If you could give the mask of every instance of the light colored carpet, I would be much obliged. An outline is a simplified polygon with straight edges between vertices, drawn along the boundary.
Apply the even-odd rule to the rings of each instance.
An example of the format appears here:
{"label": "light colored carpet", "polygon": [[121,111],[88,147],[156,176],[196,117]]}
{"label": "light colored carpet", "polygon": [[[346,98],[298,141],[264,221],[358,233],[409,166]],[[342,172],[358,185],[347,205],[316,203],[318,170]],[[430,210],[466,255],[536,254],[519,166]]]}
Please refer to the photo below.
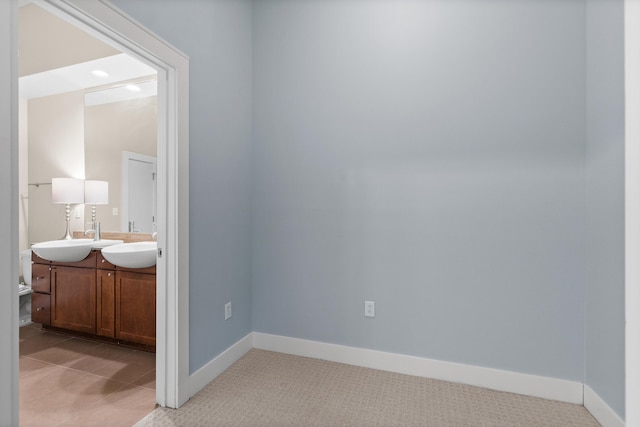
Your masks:
{"label": "light colored carpet", "polygon": [[296,356],[253,349],[244,356],[178,410],[158,408],[136,424],[136,427],[157,426],[441,426],[493,426],[596,427],[600,424],[581,406],[441,381],[399,374]]}

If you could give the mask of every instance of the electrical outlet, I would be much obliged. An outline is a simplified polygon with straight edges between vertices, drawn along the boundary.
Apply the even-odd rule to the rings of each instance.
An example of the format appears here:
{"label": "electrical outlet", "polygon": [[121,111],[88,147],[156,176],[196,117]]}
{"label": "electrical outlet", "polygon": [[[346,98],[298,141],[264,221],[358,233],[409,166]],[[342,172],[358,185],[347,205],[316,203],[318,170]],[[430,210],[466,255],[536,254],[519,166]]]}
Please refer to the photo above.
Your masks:
{"label": "electrical outlet", "polygon": [[375,317],[375,302],[373,301],[365,301],[365,311],[364,316],[367,317]]}
{"label": "electrical outlet", "polygon": [[114,216],[118,216],[118,209],[119,208],[115,207],[113,208],[112,209],[112,215]]}
{"label": "electrical outlet", "polygon": [[232,317],[232,307],[231,302],[229,302],[225,304],[225,320],[227,320]]}

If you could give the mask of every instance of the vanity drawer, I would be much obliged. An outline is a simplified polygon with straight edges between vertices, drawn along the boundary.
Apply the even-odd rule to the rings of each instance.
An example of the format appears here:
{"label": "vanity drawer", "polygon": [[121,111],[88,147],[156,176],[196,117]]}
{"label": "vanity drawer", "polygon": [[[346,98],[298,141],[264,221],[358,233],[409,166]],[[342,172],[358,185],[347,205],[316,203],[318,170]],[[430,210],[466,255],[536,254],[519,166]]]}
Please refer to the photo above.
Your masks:
{"label": "vanity drawer", "polygon": [[40,323],[44,325],[51,325],[51,296],[47,294],[33,293],[32,296],[32,311],[31,315],[32,321],[36,323]]}
{"label": "vanity drawer", "polygon": [[39,292],[50,293],[51,289],[50,281],[51,275],[51,269],[50,265],[44,264],[32,264],[32,290],[35,292]]}

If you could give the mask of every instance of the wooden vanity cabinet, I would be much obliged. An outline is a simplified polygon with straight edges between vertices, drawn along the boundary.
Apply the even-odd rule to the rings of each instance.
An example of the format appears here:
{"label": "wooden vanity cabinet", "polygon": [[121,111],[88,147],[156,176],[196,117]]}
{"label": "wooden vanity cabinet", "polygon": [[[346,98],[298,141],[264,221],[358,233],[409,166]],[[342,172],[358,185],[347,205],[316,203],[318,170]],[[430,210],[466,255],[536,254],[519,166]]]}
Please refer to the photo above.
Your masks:
{"label": "wooden vanity cabinet", "polygon": [[50,262],[32,254],[32,321],[45,325],[154,347],[156,342],[156,281],[155,266],[144,269],[123,269],[110,264],[97,249],[82,261],[71,263]]}
{"label": "wooden vanity cabinet", "polygon": [[[115,336],[120,339],[148,345],[155,346],[156,342],[156,275],[141,273],[130,270],[117,270],[116,278],[115,298],[116,302],[115,319]],[[155,266],[153,269],[155,274]]]}

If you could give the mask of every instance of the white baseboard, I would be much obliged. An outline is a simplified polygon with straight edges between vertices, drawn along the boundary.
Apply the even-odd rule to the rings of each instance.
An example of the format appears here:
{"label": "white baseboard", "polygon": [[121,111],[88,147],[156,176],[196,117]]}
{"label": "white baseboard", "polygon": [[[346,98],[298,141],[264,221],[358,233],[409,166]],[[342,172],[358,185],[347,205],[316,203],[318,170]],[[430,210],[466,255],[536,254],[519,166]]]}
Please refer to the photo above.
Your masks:
{"label": "white baseboard", "polygon": [[579,382],[538,376],[488,368],[378,351],[319,342],[287,337],[253,332],[253,347],[261,349],[314,358],[399,373],[436,379],[482,387],[495,390],[521,394],[583,405],[583,384]]}
{"label": "white baseboard", "polygon": [[252,333],[249,333],[226,350],[208,363],[189,376],[187,388],[188,397],[190,398],[203,389],[206,385],[212,381],[252,348]]}
{"label": "white baseboard", "polygon": [[584,406],[603,427],[624,427],[625,423],[611,408],[605,401],[601,399],[599,395],[592,390],[589,386],[585,385],[584,388]]}

